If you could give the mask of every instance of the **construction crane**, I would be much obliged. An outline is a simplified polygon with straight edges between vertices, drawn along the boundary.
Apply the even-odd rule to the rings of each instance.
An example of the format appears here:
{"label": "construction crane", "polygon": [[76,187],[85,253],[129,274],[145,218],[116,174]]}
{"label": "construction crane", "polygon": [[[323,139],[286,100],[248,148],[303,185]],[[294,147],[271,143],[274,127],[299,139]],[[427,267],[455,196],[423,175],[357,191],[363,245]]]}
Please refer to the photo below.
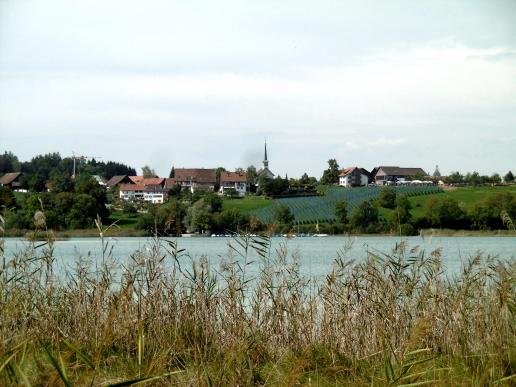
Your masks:
{"label": "construction crane", "polygon": [[76,173],[76,160],[85,161],[89,159],[102,159],[102,157],[92,156],[81,155],[77,154],[73,151],[72,150],[73,166],[73,170],[72,179],[75,179]]}

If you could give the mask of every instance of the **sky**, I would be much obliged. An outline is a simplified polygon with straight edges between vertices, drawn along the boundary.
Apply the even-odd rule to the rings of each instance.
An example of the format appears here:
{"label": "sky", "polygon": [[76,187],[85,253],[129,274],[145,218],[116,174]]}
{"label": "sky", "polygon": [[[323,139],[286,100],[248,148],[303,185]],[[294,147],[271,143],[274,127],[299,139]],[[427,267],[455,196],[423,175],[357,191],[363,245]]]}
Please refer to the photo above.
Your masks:
{"label": "sky", "polygon": [[437,164],[442,173],[476,171],[486,174],[516,171],[516,1],[512,0],[303,1],[269,0],[252,1],[96,0],[0,0],[0,152],[11,151],[24,161],[40,153],[59,152],[63,157],[75,154],[126,163],[138,169],[148,164],[161,176],[167,175],[172,167],[224,167],[228,170],[253,164],[260,168],[266,139],[271,170],[277,174],[298,177],[304,172],[320,178],[329,158],[335,158],[341,167],[358,166],[368,169],[381,165],[420,167],[431,173]]}

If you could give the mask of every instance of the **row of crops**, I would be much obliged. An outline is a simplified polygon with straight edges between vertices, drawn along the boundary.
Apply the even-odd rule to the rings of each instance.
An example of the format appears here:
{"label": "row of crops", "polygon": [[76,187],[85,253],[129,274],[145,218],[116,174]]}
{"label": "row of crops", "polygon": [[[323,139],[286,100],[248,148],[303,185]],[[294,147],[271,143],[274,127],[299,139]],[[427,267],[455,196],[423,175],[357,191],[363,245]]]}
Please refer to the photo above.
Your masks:
{"label": "row of crops", "polygon": [[[383,188],[379,187],[341,188],[339,187],[327,187],[324,196],[297,197],[276,199],[271,205],[251,212],[262,222],[267,223],[271,221],[278,206],[287,206],[295,216],[295,222],[302,224],[321,222],[330,222],[335,221],[335,204],[339,201],[345,200],[348,204],[348,212],[355,208],[362,202],[366,200],[377,198]],[[441,188],[434,186],[396,186],[396,194],[404,194],[410,196],[426,195],[441,192]]]}

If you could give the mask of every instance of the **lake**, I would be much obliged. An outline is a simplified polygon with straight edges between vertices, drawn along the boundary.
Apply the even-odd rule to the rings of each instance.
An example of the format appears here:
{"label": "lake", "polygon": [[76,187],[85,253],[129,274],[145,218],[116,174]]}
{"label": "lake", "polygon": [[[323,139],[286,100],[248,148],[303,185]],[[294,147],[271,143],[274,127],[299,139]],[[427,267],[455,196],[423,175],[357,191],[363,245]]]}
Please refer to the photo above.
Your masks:
{"label": "lake", "polygon": [[[298,256],[302,273],[319,279],[330,272],[333,262],[339,251],[345,258],[360,261],[366,259],[368,251],[381,254],[391,252],[400,241],[404,241],[411,248],[416,247],[428,253],[441,248],[444,268],[447,274],[457,273],[469,258],[480,253],[485,257],[494,256],[502,260],[516,259],[516,237],[395,237],[375,236],[340,237],[271,238],[273,255],[274,251],[284,244],[290,254],[294,253]],[[178,248],[185,249],[194,260],[205,256],[213,268],[218,269],[222,259],[227,259],[231,238],[168,238],[177,241]],[[94,261],[98,261],[102,258],[100,238],[74,238],[56,242],[55,256],[57,266],[61,268],[72,267],[77,258],[88,256]],[[144,251],[149,249],[153,242],[151,238],[135,238],[122,237],[118,238],[106,238],[113,247],[113,258],[123,265],[136,250]],[[5,251],[8,259],[15,252],[27,247],[29,242],[16,238],[5,238]],[[257,255],[253,250],[249,255],[249,261],[260,261]],[[248,271],[252,273],[258,271],[258,263],[253,263]],[[191,261],[186,257],[181,258],[186,264]]]}

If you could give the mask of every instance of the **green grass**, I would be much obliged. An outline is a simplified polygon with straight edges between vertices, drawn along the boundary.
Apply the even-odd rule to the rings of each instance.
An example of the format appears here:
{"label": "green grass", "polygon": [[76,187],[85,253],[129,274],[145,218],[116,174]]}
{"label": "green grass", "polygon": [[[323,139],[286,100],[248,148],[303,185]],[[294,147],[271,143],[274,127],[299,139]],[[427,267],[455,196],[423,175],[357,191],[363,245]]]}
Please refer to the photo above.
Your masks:
{"label": "green grass", "polygon": [[[442,193],[422,196],[415,196],[409,198],[413,208],[411,212],[414,218],[419,218],[423,217],[426,204],[431,198],[447,196],[451,197],[458,201],[461,206],[462,207],[467,210],[471,209],[475,204],[483,200],[488,195],[500,192],[509,192],[516,193],[516,185],[510,186],[480,187],[461,187],[446,190]],[[384,215],[388,213],[388,211],[384,211]]]}
{"label": "green grass", "polygon": [[225,199],[223,202],[223,208],[224,210],[233,208],[238,209],[243,212],[247,212],[255,210],[266,207],[274,203],[274,199],[270,199],[260,196],[247,196],[247,197],[231,199]]}
{"label": "green grass", "polygon": [[109,217],[109,224],[116,222],[116,225],[124,229],[135,228],[139,218],[139,214],[125,213],[121,211],[113,211]]}

